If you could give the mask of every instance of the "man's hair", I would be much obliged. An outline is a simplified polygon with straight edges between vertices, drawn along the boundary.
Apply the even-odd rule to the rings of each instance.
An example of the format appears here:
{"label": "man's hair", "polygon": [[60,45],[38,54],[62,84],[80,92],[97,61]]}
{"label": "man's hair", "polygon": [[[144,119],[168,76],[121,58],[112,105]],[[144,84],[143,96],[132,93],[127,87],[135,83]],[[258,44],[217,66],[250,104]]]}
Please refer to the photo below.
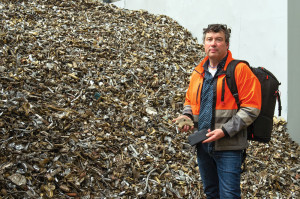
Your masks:
{"label": "man's hair", "polygon": [[226,27],[228,26],[224,24],[209,24],[208,27],[203,29],[203,42],[204,44],[205,40],[206,33],[213,32],[217,33],[221,31],[224,32],[225,36],[225,41],[228,45],[229,43],[229,42],[231,30],[231,29]]}

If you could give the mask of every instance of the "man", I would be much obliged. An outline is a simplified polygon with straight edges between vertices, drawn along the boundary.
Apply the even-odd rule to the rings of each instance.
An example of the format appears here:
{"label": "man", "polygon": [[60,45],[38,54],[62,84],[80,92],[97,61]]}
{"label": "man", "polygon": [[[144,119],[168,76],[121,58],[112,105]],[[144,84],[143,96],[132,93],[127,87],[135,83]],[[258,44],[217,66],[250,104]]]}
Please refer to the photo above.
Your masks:
{"label": "man", "polygon": [[[261,103],[261,90],[259,81],[246,64],[242,63],[238,64],[235,71],[235,77],[240,99],[241,105],[239,110],[225,80],[225,73],[227,66],[233,59],[229,46],[230,30],[226,25],[218,24],[212,24],[203,30],[203,39],[206,56],[192,73],[189,86],[186,95],[183,114],[172,121],[182,118],[192,119],[198,130],[207,129],[208,133],[206,135],[208,139],[197,145],[197,159],[205,194],[209,198],[241,198],[240,181],[241,168],[243,151],[248,147],[246,127],[252,123],[260,113]],[[180,130],[188,131],[194,128],[186,125]]]}

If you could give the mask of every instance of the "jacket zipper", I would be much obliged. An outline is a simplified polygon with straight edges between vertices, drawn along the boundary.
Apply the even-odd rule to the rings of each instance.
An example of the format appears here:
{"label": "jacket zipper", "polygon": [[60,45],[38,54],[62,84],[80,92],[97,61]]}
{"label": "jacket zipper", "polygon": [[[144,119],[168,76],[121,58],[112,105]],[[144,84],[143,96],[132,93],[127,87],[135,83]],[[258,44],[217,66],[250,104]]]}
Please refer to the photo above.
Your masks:
{"label": "jacket zipper", "polygon": [[198,97],[201,84],[201,81],[198,86],[196,98],[196,102],[198,105],[198,101],[199,97]]}
{"label": "jacket zipper", "polygon": [[222,81],[222,90],[221,99],[221,103],[224,104],[225,90],[225,81],[226,77],[224,77]]}
{"label": "jacket zipper", "polygon": [[[197,96],[200,95],[202,94],[200,93],[199,95],[200,85],[201,87],[201,82],[200,82],[197,89],[196,102],[197,104],[201,102],[198,102],[199,97]],[[196,69],[195,71],[200,74],[203,78],[203,82],[202,80],[203,83],[205,78],[204,76],[204,73],[199,73]]]}

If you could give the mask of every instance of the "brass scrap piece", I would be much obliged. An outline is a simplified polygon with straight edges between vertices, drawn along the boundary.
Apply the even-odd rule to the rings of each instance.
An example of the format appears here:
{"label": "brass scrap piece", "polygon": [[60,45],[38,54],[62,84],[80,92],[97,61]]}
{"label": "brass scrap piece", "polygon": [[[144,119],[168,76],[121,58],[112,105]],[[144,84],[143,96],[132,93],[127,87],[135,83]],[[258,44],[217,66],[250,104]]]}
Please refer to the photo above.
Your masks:
{"label": "brass scrap piece", "polygon": [[183,118],[178,118],[180,119],[176,120],[175,124],[181,129],[183,126],[187,125],[192,127],[193,125],[194,127],[194,123],[191,119]]}

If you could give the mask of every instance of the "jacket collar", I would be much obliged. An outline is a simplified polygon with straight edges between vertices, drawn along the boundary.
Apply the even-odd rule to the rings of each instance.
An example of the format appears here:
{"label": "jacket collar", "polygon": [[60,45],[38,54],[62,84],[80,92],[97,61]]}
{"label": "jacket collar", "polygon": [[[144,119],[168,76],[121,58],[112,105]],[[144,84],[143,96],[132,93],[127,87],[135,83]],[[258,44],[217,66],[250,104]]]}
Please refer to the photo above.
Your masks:
{"label": "jacket collar", "polygon": [[[207,65],[208,61],[208,56],[207,56],[198,64],[200,65],[196,66],[195,71],[201,74],[204,73],[204,65]],[[227,57],[224,67],[224,71],[226,70],[229,63],[233,60],[231,51],[229,49],[227,53]]]}

